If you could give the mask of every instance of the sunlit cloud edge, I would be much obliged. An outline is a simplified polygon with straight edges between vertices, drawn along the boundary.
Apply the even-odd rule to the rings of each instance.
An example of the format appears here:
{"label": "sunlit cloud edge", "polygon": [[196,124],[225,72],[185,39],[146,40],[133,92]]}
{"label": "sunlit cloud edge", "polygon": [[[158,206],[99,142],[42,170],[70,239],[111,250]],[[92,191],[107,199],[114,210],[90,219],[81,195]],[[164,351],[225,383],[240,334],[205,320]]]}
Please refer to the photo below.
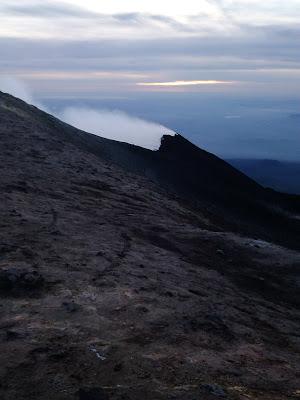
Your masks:
{"label": "sunlit cloud edge", "polygon": [[137,83],[137,86],[164,87],[183,86],[204,85],[217,85],[228,84],[232,84],[235,82],[231,81],[213,80],[177,80],[179,81],[161,82],[141,82]]}

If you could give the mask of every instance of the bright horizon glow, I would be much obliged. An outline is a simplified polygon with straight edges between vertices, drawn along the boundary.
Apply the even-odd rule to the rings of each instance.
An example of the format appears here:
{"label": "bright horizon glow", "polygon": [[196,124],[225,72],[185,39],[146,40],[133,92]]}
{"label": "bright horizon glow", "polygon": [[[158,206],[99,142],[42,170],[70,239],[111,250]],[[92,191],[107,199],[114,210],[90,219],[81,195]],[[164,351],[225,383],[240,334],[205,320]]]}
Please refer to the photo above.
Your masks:
{"label": "bright horizon glow", "polygon": [[209,85],[228,84],[232,84],[235,82],[231,81],[210,80],[195,80],[191,81],[179,80],[178,81],[164,82],[145,82],[137,83],[138,86],[165,86],[169,87],[176,86],[183,86],[202,85]]}

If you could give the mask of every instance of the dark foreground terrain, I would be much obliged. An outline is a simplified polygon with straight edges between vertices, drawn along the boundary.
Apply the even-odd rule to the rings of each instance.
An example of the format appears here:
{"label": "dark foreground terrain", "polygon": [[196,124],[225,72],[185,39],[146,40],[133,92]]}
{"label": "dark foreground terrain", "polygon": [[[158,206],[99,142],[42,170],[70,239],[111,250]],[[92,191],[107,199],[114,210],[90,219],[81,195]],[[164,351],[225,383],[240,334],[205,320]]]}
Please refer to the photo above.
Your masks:
{"label": "dark foreground terrain", "polygon": [[180,136],[164,137],[160,151],[154,152],[85,134],[10,96],[0,93],[0,185],[1,189],[0,208],[0,400],[168,400],[258,399],[263,400],[296,399],[300,397],[300,378],[299,215],[299,198],[265,190],[217,158],[195,147]]}

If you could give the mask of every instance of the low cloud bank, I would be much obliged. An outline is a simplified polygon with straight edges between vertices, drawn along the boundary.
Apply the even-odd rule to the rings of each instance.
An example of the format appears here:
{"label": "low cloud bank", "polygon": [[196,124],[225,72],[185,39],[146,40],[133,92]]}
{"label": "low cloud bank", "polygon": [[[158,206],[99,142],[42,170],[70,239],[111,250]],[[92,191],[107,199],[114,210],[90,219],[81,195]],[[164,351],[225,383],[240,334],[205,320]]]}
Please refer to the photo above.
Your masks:
{"label": "low cloud bank", "polygon": [[[65,122],[87,132],[103,137],[136,145],[152,150],[156,150],[160,147],[161,137],[166,134],[174,136],[175,132],[159,124],[138,118],[121,111],[99,110],[81,107],[68,107],[54,114]],[[11,94],[46,111],[51,112],[44,106],[35,99],[26,85],[20,81],[12,78],[0,78],[0,90]]]}

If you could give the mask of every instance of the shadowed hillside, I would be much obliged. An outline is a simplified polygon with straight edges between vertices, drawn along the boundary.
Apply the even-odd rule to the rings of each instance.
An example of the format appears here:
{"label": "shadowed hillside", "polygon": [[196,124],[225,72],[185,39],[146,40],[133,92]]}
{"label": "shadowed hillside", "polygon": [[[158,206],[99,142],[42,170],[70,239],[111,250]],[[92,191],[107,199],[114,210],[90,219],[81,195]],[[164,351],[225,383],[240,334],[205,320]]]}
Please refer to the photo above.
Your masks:
{"label": "shadowed hillside", "polygon": [[273,400],[297,398],[299,389],[299,265],[299,198],[266,190],[223,161],[193,145],[180,135],[163,137],[160,150],[152,151],[90,135],[65,124],[51,116],[8,95],[0,93],[1,194],[0,205],[0,261],[1,333],[0,398],[5,400],[140,399],[213,400],[219,398]]}

